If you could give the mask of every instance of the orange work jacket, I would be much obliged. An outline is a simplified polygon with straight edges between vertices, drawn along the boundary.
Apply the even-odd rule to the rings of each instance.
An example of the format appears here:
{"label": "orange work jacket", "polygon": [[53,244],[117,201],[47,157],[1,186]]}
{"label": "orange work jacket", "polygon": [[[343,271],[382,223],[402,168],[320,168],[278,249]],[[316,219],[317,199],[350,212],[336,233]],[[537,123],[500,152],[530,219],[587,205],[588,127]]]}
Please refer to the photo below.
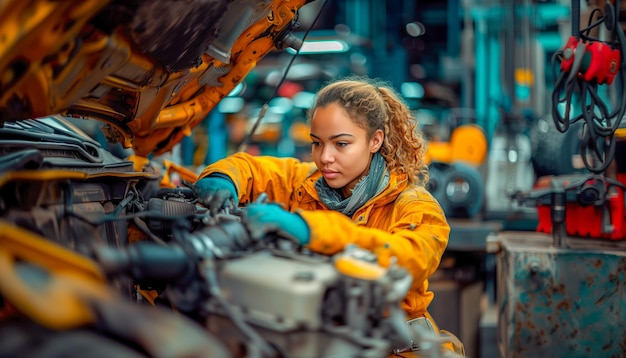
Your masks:
{"label": "orange work jacket", "polygon": [[396,257],[397,263],[409,271],[413,277],[412,285],[402,305],[409,318],[423,316],[434,295],[428,288],[428,277],[436,271],[448,242],[450,228],[443,211],[439,204],[423,186],[409,185],[405,175],[391,174],[387,187],[355,212],[351,218],[339,212],[328,209],[321,201],[314,186],[321,174],[313,162],[303,162],[293,158],[282,158],[266,156],[253,156],[242,151],[210,165],[200,174],[200,178],[216,172],[228,175],[235,184],[241,206],[252,202],[262,193],[267,193],[269,201],[283,204],[290,211],[299,213],[308,224],[310,231],[309,250],[323,254],[332,255],[344,249],[348,243],[376,252],[387,250],[384,257]]}

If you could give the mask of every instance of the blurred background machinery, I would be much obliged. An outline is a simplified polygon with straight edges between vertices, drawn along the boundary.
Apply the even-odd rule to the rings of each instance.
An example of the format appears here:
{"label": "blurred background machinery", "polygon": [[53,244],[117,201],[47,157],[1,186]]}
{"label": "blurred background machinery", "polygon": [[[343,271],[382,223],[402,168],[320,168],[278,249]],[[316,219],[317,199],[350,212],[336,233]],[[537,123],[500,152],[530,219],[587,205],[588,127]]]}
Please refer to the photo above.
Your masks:
{"label": "blurred background machinery", "polygon": [[[567,190],[581,193],[588,201],[569,200],[567,226],[576,226],[561,235],[594,238],[602,251],[606,238],[616,245],[621,238],[623,197],[621,186],[610,181],[586,183],[584,179],[609,158],[608,177],[623,183],[620,123],[624,83],[619,54],[614,68],[591,66],[592,61],[609,63],[622,49],[617,31],[623,17],[619,2],[502,0],[498,1],[406,1],[385,3],[353,0],[331,3],[305,41],[311,50],[300,53],[274,98],[271,94],[290,55],[278,53],[268,55],[245,80],[245,90],[221,103],[220,114],[227,141],[215,140],[201,164],[210,162],[209,155],[233,151],[246,135],[266,100],[270,107],[250,144],[249,151],[308,159],[308,136],[303,117],[317,87],[327,80],[349,73],[366,74],[391,81],[414,111],[423,132],[429,137],[428,159],[431,171],[429,188],[441,203],[452,224],[450,243],[443,262],[431,285],[438,298],[431,307],[433,316],[460,336],[470,356],[566,356],[587,348],[570,341],[585,338],[592,347],[602,346],[606,340],[582,335],[582,324],[573,322],[583,307],[547,306],[545,301],[527,302],[529,292],[539,286],[532,272],[527,286],[511,286],[527,268],[506,262],[545,249],[545,235],[552,236],[551,202],[543,191],[551,179],[580,175],[584,185]],[[575,254],[583,262],[597,254],[591,247],[586,250],[551,254],[538,260],[555,271],[544,268],[539,271],[566,286],[581,284],[572,275],[577,271],[561,261],[561,255]],[[517,302],[551,308],[561,322],[555,325],[553,316],[519,316],[512,307]],[[573,36],[590,45],[572,70],[563,58]],[[599,115],[586,124],[578,100],[585,90],[592,96]],[[615,138],[615,160],[603,154],[613,149],[601,143],[591,147],[585,135],[594,128],[605,138]],[[553,340],[543,336],[566,325],[578,330],[571,340],[564,334]],[[595,304],[584,292],[567,290],[573,300],[578,294],[590,312]],[[184,163],[194,167],[201,156],[182,156]],[[562,78],[569,78],[566,91],[575,93],[564,101]],[[618,290],[621,275],[615,273],[614,285],[601,292]],[[619,244],[606,262],[619,261]],[[606,324],[603,329],[623,332],[623,327]],[[539,206],[534,199],[537,189],[544,195]],[[515,240],[521,235],[530,237],[520,247]],[[587,281],[605,271],[589,271]],[[566,344],[573,348],[562,351],[552,348]],[[590,127],[593,120],[610,129]],[[487,244],[489,238],[503,243],[493,246]],[[565,129],[562,116],[569,114]],[[518,324],[528,328],[520,332]],[[575,89],[573,78],[579,79]]]}
{"label": "blurred background machinery", "polygon": [[[149,190],[154,183],[171,189],[185,187],[204,166],[244,147],[249,153],[310,158],[310,143],[305,116],[317,89],[326,81],[352,73],[387,79],[402,95],[419,120],[419,127],[429,140],[427,158],[432,175],[427,187],[442,204],[452,228],[448,250],[430,286],[437,295],[430,309],[438,323],[460,337],[469,357],[622,356],[624,351],[623,273],[626,236],[624,194],[626,179],[626,131],[620,126],[626,105],[623,26],[625,5],[618,1],[446,0],[245,1],[193,1],[174,12],[175,2],[63,2],[54,7],[36,1],[29,7],[15,0],[0,4],[3,34],[0,38],[0,104],[2,161],[3,217],[78,251],[85,250],[77,239],[87,231],[103,242],[120,245],[153,231],[162,233],[171,229],[168,220],[132,218],[130,237],[123,222],[97,222],[71,217],[74,212],[88,212],[95,217],[120,214],[118,205],[132,205],[124,210],[139,212],[156,191]],[[91,264],[69,259],[92,279]],[[62,126],[54,119],[29,120],[62,113]],[[186,201],[181,193],[167,196],[168,201]],[[53,168],[49,175],[22,172]],[[98,184],[103,177],[113,181],[105,190]],[[60,133],[68,137],[61,143],[51,138]],[[131,187],[135,197],[126,199]],[[128,281],[119,286],[129,291]]]}

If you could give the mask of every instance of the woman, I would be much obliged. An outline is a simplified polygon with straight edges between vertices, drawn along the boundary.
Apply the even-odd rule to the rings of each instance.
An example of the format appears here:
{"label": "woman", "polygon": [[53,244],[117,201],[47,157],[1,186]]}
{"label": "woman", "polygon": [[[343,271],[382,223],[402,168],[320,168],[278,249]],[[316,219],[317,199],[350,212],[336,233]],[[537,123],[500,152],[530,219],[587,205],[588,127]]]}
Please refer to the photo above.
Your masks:
{"label": "woman", "polygon": [[440,205],[423,186],[428,179],[428,172],[424,161],[425,141],[417,130],[417,121],[391,88],[378,85],[363,78],[350,78],[331,83],[319,91],[314,104],[309,113],[313,163],[305,163],[293,158],[255,157],[245,153],[238,153],[209,166],[202,172],[196,188],[200,201],[213,211],[218,210],[231,200],[235,205],[252,203],[261,193],[267,193],[270,201],[284,204],[285,210],[276,205],[249,205],[246,214],[253,236],[261,237],[273,231],[304,244],[313,251],[329,255],[342,251],[347,244],[354,244],[372,251],[385,247],[397,258],[397,262],[413,275],[413,283],[402,305],[409,319],[422,318],[429,319],[427,309],[434,296],[428,289],[428,278],[437,268],[447,244],[450,229]]}

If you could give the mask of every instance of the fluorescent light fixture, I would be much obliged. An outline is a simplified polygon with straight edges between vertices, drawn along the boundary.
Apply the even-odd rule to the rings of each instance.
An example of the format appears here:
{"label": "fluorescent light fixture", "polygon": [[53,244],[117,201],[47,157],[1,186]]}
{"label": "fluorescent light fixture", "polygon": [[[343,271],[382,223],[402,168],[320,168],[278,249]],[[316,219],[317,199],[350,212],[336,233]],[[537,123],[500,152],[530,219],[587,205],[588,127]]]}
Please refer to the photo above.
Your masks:
{"label": "fluorescent light fixture", "polygon": [[293,97],[294,105],[295,107],[303,109],[309,109],[314,103],[316,94],[306,91],[302,91],[298,93]]}
{"label": "fluorescent light fixture", "polygon": [[425,93],[424,87],[419,83],[417,82],[405,82],[401,84],[401,94],[406,98],[414,98],[418,99],[423,97]]}
{"label": "fluorescent light fixture", "polygon": [[240,97],[224,97],[218,104],[218,110],[222,113],[231,114],[239,112],[244,106],[244,99]]}
{"label": "fluorescent light fixture", "polygon": [[[304,41],[300,49],[299,54],[315,54],[336,53],[340,53],[347,52],[350,48],[349,44],[342,40],[311,40],[309,41]],[[296,50],[292,48],[287,48],[286,51],[291,54],[296,54]]]}
{"label": "fluorescent light fixture", "polygon": [[[260,123],[265,124],[277,124],[282,122],[284,115],[283,113],[279,113],[275,111],[274,107],[269,107],[267,111],[264,114],[262,119]],[[262,107],[258,107],[250,110],[249,121],[253,122],[257,121],[262,110]]]}
{"label": "fluorescent light fixture", "polygon": [[405,29],[408,34],[413,37],[418,37],[422,35],[426,32],[425,26],[421,23],[416,21],[414,22],[410,22],[405,25]]}
{"label": "fluorescent light fixture", "polygon": [[291,99],[284,97],[275,97],[269,102],[270,108],[271,111],[278,114],[285,114],[292,110],[293,106],[293,102]]}

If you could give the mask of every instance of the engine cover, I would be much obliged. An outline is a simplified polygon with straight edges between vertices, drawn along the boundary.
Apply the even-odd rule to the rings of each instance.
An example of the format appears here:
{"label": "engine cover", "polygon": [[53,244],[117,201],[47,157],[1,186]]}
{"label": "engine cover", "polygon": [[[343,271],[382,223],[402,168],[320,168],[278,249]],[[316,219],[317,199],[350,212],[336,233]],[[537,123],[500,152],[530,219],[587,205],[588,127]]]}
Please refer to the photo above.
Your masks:
{"label": "engine cover", "polygon": [[229,261],[220,272],[219,278],[223,294],[232,305],[239,309],[249,322],[278,331],[284,332],[303,328],[313,330],[321,328],[322,322],[322,306],[325,301],[324,297],[330,287],[334,286],[338,280],[338,273],[330,262],[322,258],[302,257],[278,257],[266,251],[238,259]]}

